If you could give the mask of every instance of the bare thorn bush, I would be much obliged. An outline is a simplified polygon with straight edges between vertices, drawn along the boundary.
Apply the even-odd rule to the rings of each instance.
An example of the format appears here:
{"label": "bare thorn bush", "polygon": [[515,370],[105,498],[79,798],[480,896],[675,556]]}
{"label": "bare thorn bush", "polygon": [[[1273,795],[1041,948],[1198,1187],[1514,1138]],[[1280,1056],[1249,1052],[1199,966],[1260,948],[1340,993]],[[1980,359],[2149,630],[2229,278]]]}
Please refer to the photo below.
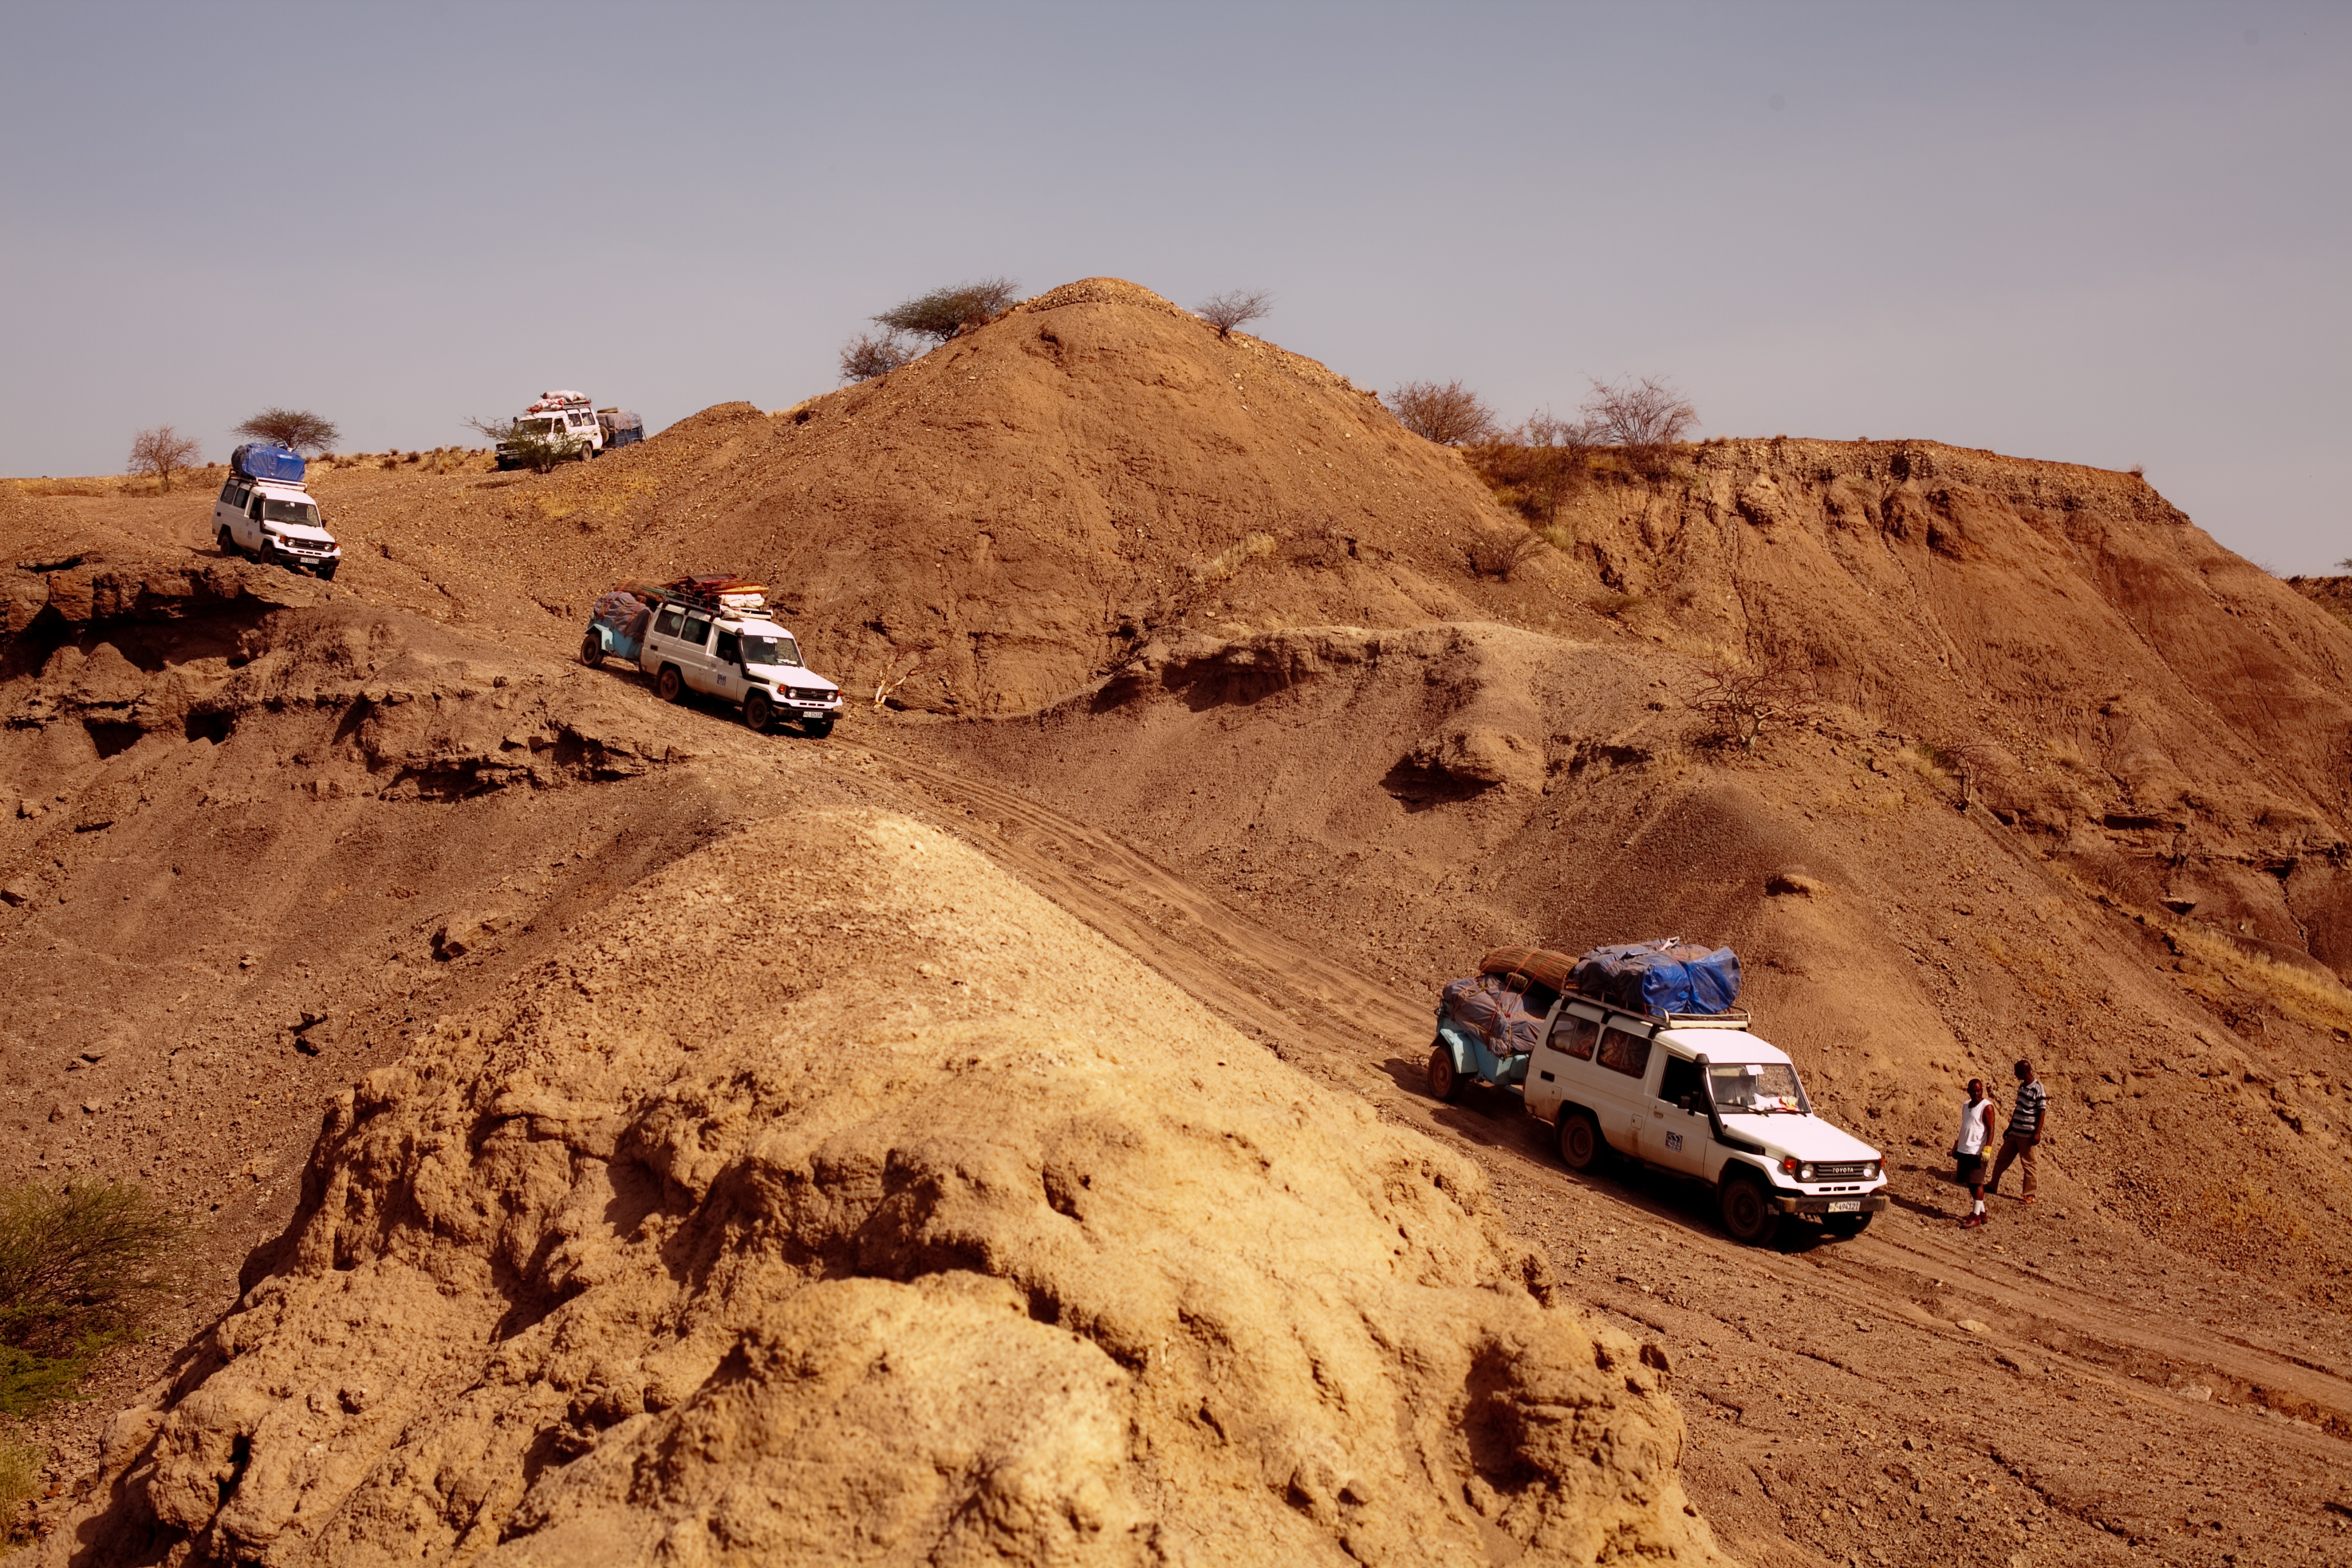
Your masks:
{"label": "bare thorn bush", "polygon": [[895,332],[877,333],[861,332],[850,340],[840,352],[838,365],[842,383],[863,381],[895,371],[917,357],[913,349]]}
{"label": "bare thorn bush", "polygon": [[1216,329],[1220,339],[1229,337],[1234,330],[1252,321],[1262,319],[1269,313],[1273,296],[1269,291],[1235,289],[1209,299],[1199,307],[1197,312],[1203,321]]}
{"label": "bare thorn bush", "polygon": [[1557,531],[1559,512],[1570,496],[1588,479],[1591,454],[1600,442],[1590,422],[1563,419],[1544,411],[1533,415],[1519,427],[1483,441],[1471,449],[1470,460],[1501,503],[1515,510],[1541,532]]}
{"label": "bare thorn bush", "polygon": [[1717,663],[1702,669],[1698,685],[1685,704],[1708,722],[1710,740],[1719,745],[1738,744],[1744,752],[1753,753],[1765,731],[1773,727],[1792,728],[1808,721],[1819,711],[1819,704],[1808,682],[1792,667],[1777,662],[1751,671]]}
{"label": "bare thorn bush", "polygon": [[1497,426],[1494,412],[1458,379],[1442,384],[1430,381],[1415,381],[1399,386],[1391,396],[1396,418],[1410,431],[1439,445],[1457,447],[1475,443],[1491,436]]}
{"label": "bare thorn bush", "polygon": [[1471,571],[1475,576],[1490,576],[1507,583],[1518,568],[1549,546],[1545,537],[1529,530],[1509,527],[1482,530],[1469,537],[1464,547]]}
{"label": "bare thorn bush", "polygon": [[163,491],[170,492],[173,474],[194,466],[201,451],[198,441],[178,435],[173,427],[168,425],[137,432],[131,447],[128,471],[133,475],[156,478]]}
{"label": "bare thorn bush", "polygon": [[1636,469],[1654,476],[1664,468],[1668,448],[1684,440],[1697,418],[1696,408],[1667,381],[1655,377],[1627,378],[1612,384],[1592,379],[1592,395],[1580,408],[1595,443],[1620,448]]}
{"label": "bare thorn bush", "polygon": [[333,423],[311,412],[269,406],[236,427],[235,433],[253,440],[270,442],[300,452],[322,452],[331,448],[339,441],[340,430]]}
{"label": "bare thorn bush", "polygon": [[995,278],[936,289],[871,318],[875,322],[895,332],[903,332],[944,342],[987,323],[1009,307],[1017,298],[1017,285],[1010,279]]}

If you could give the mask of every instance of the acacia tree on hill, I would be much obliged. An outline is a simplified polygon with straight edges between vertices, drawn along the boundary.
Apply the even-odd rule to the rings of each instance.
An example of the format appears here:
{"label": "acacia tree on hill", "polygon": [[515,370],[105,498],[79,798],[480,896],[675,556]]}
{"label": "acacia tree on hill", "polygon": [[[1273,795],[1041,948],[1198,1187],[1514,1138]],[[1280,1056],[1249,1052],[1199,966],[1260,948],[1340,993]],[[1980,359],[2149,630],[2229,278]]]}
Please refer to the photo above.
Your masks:
{"label": "acacia tree on hill", "polygon": [[1663,463],[1666,448],[1683,440],[1698,417],[1695,408],[1669,381],[1648,376],[1606,383],[1595,378],[1591,381],[1593,395],[1580,407],[1598,443],[1622,448],[1636,467],[1649,472]]}
{"label": "acacia tree on hill", "polygon": [[1479,441],[1495,432],[1496,422],[1493,411],[1457,379],[1443,384],[1429,381],[1410,382],[1400,386],[1391,395],[1396,417],[1410,431],[1442,446],[1461,446]]}
{"label": "acacia tree on hill", "polygon": [[1010,279],[995,278],[940,289],[904,302],[870,319],[888,330],[944,342],[988,322],[1014,301],[1018,286]]}
{"label": "acacia tree on hill", "polygon": [[880,333],[859,332],[841,350],[838,363],[841,380],[845,383],[866,380],[898,369],[915,357],[913,349],[895,332]]}
{"label": "acacia tree on hill", "polygon": [[1221,339],[1228,337],[1234,329],[1249,321],[1262,318],[1269,312],[1273,296],[1269,291],[1235,289],[1209,299],[1201,305],[1196,313],[1206,322],[1216,329]]}
{"label": "acacia tree on hill", "polygon": [[334,447],[340,437],[340,430],[332,422],[308,411],[272,406],[266,408],[236,426],[234,433],[257,441],[272,442],[299,452],[323,452]]}
{"label": "acacia tree on hill", "polygon": [[137,432],[131,447],[128,468],[131,474],[156,477],[163,492],[170,491],[173,474],[194,465],[201,452],[198,441],[180,435],[168,425]]}

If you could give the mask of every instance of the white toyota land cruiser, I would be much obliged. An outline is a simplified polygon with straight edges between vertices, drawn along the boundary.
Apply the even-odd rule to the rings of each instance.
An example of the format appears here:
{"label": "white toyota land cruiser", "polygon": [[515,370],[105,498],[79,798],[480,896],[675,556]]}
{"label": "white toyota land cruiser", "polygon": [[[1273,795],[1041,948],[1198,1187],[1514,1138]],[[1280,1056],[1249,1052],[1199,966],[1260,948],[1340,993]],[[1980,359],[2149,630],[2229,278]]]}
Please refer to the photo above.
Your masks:
{"label": "white toyota land cruiser", "polygon": [[1528,1112],[1554,1124],[1560,1158],[1572,1169],[1589,1173],[1614,1153],[1665,1172],[1702,1181],[1715,1188],[1721,1222],[1733,1237],[1752,1246],[1770,1240],[1783,1215],[1811,1215],[1834,1236],[1857,1236],[1889,1202],[1882,1152],[1815,1114],[1790,1057],[1748,1031],[1746,1013],[1651,1016],[1567,993],[1552,1010],[1542,1042],[1529,1054],[1522,1089]]}

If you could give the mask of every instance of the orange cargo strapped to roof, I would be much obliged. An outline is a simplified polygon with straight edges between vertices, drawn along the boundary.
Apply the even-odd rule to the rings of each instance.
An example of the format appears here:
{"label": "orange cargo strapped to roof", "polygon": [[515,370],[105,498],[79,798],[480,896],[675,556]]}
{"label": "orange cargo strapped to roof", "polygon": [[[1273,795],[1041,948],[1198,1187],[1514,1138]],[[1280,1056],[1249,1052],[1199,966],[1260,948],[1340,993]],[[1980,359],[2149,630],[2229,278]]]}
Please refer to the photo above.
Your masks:
{"label": "orange cargo strapped to roof", "polygon": [[1555,992],[1570,990],[1569,977],[1578,960],[1573,956],[1550,950],[1514,946],[1496,949],[1486,954],[1480,966],[1480,973],[1503,976],[1507,981],[1516,976]]}

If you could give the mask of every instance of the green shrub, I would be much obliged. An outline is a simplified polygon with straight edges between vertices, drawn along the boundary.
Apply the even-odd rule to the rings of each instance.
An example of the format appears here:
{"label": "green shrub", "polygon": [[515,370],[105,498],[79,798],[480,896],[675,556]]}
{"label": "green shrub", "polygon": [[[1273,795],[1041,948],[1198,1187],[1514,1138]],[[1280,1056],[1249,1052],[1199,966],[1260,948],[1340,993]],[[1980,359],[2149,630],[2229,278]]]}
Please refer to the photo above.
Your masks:
{"label": "green shrub", "polygon": [[895,333],[903,332],[944,342],[989,322],[1015,301],[1018,287],[1011,279],[996,278],[940,289],[900,304],[870,319]]}
{"label": "green shrub", "polygon": [[17,1516],[25,1504],[37,1497],[45,1456],[43,1450],[34,1445],[0,1435],[0,1552],[19,1543],[24,1537],[17,1528]]}
{"label": "green shrub", "polygon": [[0,1414],[26,1416],[52,1401],[72,1396],[80,1378],[101,1352],[142,1329],[168,1284],[168,1271],[185,1237],[184,1224],[139,1185],[109,1182],[84,1184],[28,1183],[0,1187]]}

